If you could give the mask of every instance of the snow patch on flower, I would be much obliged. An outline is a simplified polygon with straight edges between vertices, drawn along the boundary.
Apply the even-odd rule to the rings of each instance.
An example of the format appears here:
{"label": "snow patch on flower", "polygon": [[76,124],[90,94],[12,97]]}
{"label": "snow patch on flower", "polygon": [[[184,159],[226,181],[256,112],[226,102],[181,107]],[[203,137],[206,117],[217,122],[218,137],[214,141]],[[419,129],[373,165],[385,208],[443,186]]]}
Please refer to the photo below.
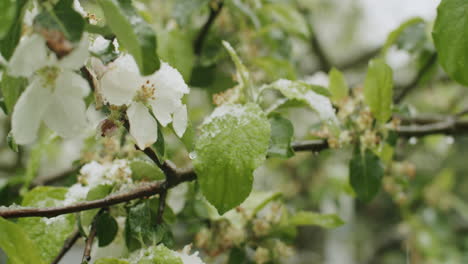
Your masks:
{"label": "snow patch on flower", "polygon": [[199,254],[198,251],[195,252],[191,255],[189,255],[191,250],[191,245],[188,245],[183,248],[182,252],[174,252],[174,255],[178,257],[182,260],[183,264],[204,264],[204,263],[198,255]]}
{"label": "snow patch on flower", "polygon": [[329,78],[327,74],[323,72],[320,71],[310,76],[307,76],[304,80],[305,82],[309,84],[322,86],[324,87],[328,87],[329,85]]}
{"label": "snow patch on flower", "polygon": [[132,173],[127,160],[122,159],[118,159],[110,163],[101,164],[95,161],[93,161],[83,166],[80,171],[80,181],[86,186],[90,188],[100,185],[104,184],[123,183],[132,183],[131,175]]}
{"label": "snow patch on flower", "polygon": [[63,205],[67,206],[75,203],[79,201],[85,200],[85,199],[90,188],[89,186],[84,186],[79,183],[78,183],[71,186],[65,196],[65,200],[63,201]]}

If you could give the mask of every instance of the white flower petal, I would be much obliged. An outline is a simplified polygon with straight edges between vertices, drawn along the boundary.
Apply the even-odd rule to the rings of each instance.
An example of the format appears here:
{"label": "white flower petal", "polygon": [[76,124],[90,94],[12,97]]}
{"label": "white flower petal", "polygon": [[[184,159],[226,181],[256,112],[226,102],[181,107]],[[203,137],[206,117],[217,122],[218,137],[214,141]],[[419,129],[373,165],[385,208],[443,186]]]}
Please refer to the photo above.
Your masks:
{"label": "white flower petal", "polygon": [[44,115],[43,119],[47,126],[63,138],[68,138],[77,136],[85,130],[88,127],[86,113],[86,106],[83,100],[74,96],[69,96],[55,93],[52,96],[51,102]]}
{"label": "white flower petal", "polygon": [[108,70],[103,75],[101,81],[101,90],[104,100],[114,105],[122,105],[130,103],[139,87],[139,84],[143,82],[139,74],[138,68],[132,56],[126,55],[119,58],[109,65]]}
{"label": "white flower petal", "polygon": [[156,96],[158,96],[158,91],[171,91],[177,94],[185,94],[189,93],[189,87],[188,87],[179,71],[172,67],[167,63],[163,62],[160,68],[151,78],[152,82],[156,84]]}
{"label": "white flower petal", "polygon": [[28,77],[32,75],[35,71],[49,64],[49,61],[47,57],[47,48],[45,40],[39,35],[35,34],[29,36],[23,37],[10,60],[9,65],[9,73],[13,76],[23,76]]}
{"label": "white flower petal", "polygon": [[106,119],[106,115],[100,111],[97,110],[95,104],[93,103],[92,105],[91,103],[86,111],[86,114],[88,122],[91,128],[94,129],[104,120]]}
{"label": "white flower petal", "polygon": [[148,109],[141,103],[137,102],[131,104],[127,111],[127,115],[129,120],[130,126],[130,133],[136,141],[139,148],[144,149],[157,141],[157,137],[158,127],[156,120],[152,117]]}
{"label": "white flower petal", "polygon": [[88,95],[90,91],[89,83],[85,79],[79,75],[71,71],[64,71],[59,74],[56,80],[55,94],[80,98],[80,99]]}
{"label": "white flower petal", "polygon": [[51,91],[48,89],[43,87],[41,78],[34,78],[30,84],[22,94],[16,104],[12,116],[12,132],[17,144],[27,144],[31,143],[36,139],[38,130],[42,119],[50,103],[51,97]]}
{"label": "white flower petal", "polygon": [[88,15],[86,11],[83,8],[78,0],[74,0],[73,4],[73,8],[79,13],[83,16],[86,17]]}
{"label": "white flower petal", "polygon": [[101,36],[99,36],[95,38],[90,48],[90,51],[97,53],[101,52],[108,48],[108,47],[111,42],[112,41],[108,40]]}
{"label": "white flower petal", "polygon": [[89,53],[88,48],[89,44],[88,40],[88,36],[85,32],[83,35],[81,40],[77,47],[74,48],[71,53],[59,60],[59,64],[61,68],[63,68],[71,70],[77,70],[81,68],[85,63],[88,57]]}
{"label": "white flower petal", "polygon": [[185,132],[185,131],[187,127],[187,110],[186,105],[183,105],[177,109],[174,113],[173,118],[173,127],[176,134],[179,138],[181,138]]}
{"label": "white flower petal", "polygon": [[176,98],[164,97],[156,97],[156,99],[149,102],[152,108],[153,113],[157,119],[161,124],[164,127],[172,121],[172,115],[182,104],[180,100],[181,99]]}

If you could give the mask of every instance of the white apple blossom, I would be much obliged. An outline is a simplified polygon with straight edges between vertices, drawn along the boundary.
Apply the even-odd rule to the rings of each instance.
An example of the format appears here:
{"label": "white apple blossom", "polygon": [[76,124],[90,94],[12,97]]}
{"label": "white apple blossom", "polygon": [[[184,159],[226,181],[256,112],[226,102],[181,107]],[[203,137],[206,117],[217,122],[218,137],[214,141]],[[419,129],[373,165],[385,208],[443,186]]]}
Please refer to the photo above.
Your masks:
{"label": "white apple blossom", "polygon": [[88,47],[87,36],[83,36],[82,40],[71,53],[60,59],[47,48],[45,39],[38,34],[23,37],[8,64],[8,73],[13,76],[20,76],[29,78],[29,85],[21,95],[14,108],[12,116],[12,132],[17,144],[27,144],[33,142],[36,138],[38,130],[42,121],[51,129],[62,137],[67,138],[79,135],[87,127],[84,98],[91,91],[87,81],[74,71],[79,69],[85,62],[88,56]]}
{"label": "white apple blossom", "polygon": [[142,76],[133,57],[129,55],[123,55],[109,65],[107,70],[103,74],[100,80],[100,90],[105,101],[109,104],[119,106],[128,105],[127,114],[130,125],[130,133],[136,141],[139,148],[143,149],[156,142],[158,125],[148,109],[151,109],[153,115],[162,126],[167,126],[171,121],[176,135],[182,138],[187,126],[187,108],[182,102],[182,97],[189,92],[189,88],[178,71],[162,61],[160,69],[150,76]]}

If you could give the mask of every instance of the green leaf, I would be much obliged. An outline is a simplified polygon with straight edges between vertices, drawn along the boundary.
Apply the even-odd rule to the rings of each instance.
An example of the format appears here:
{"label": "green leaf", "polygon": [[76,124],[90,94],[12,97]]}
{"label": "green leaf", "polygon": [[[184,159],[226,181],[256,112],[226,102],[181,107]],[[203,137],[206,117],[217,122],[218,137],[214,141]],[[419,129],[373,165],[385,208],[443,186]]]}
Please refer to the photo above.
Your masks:
{"label": "green leaf", "polygon": [[325,228],[335,228],[340,226],[344,224],[343,220],[340,219],[340,217],[334,214],[321,214],[313,212],[302,211],[290,217],[290,223],[296,226],[301,226],[312,225],[319,226]]}
{"label": "green leaf", "polygon": [[[51,218],[28,217],[19,219],[18,224],[23,228],[25,232],[37,245],[40,251],[41,258],[46,262],[49,263],[53,260],[60,251],[64,242],[74,230],[75,223],[75,219],[72,213]],[[25,195],[21,206],[32,207],[50,207],[63,205],[63,201],[68,190],[67,188],[51,187],[42,186],[44,187],[37,187]]]}
{"label": "green leaf", "polygon": [[16,11],[14,21],[15,21],[4,36],[3,39],[0,39],[0,52],[5,59],[8,60],[10,59],[21,37],[22,32],[23,28],[23,23],[22,23],[25,7],[29,0],[16,0]]}
{"label": "green leaf", "polygon": [[262,86],[262,90],[270,89],[274,89],[280,91],[284,96],[290,100],[294,101],[298,101],[305,104],[318,113],[321,119],[327,121],[332,120],[332,121],[336,120],[335,111],[328,97],[329,93],[326,89],[320,86],[312,85],[306,83],[302,81],[293,81],[282,79],[279,80],[263,87]]}
{"label": "green leaf", "polygon": [[349,166],[350,170],[350,182],[359,199],[363,201],[368,202],[372,200],[374,196],[378,193],[381,185],[381,181],[384,173],[384,169],[382,164],[378,156],[374,154],[371,150],[367,149],[362,153],[358,145],[355,150]]}
{"label": "green leaf", "polygon": [[246,105],[224,105],[217,108],[205,121],[201,127],[201,134],[195,148],[196,154],[194,165],[204,197],[218,209],[221,215],[238,205],[247,198],[252,188],[253,172],[264,160],[268,149],[270,134],[270,125],[265,115],[257,105],[250,103]]}
{"label": "green leaf", "polygon": [[279,78],[283,78],[293,80],[297,79],[296,72],[293,64],[289,60],[285,59],[281,59],[274,57],[267,56],[261,57],[253,58],[252,63],[263,70],[270,80],[275,80]]}
{"label": "green leaf", "polygon": [[132,171],[132,179],[135,181],[150,181],[161,180],[165,179],[165,176],[161,169],[153,163],[148,162],[141,160],[135,160],[130,163],[130,167]]}
{"label": "green leaf", "polygon": [[331,93],[332,101],[337,102],[347,97],[348,96],[349,88],[346,82],[346,80],[341,72],[335,68],[332,68],[330,72],[329,73],[329,89]]}
{"label": "green leaf", "polygon": [[114,258],[103,258],[96,260],[95,264],[129,264],[129,262],[125,260],[122,260]]}
{"label": "green leaf", "polygon": [[236,10],[236,9],[242,14],[248,18],[252,23],[255,29],[257,29],[261,27],[260,21],[257,15],[248,4],[241,0],[230,0],[232,1],[227,1],[227,4],[230,5],[229,8],[231,10]]}
{"label": "green leaf", "polygon": [[7,34],[9,30],[11,25],[13,24],[16,14],[16,8],[17,8],[16,4],[14,0],[0,0],[0,39],[1,39]]}
{"label": "green leaf", "polygon": [[230,43],[229,43],[225,41],[222,42],[225,48],[228,52],[236,67],[236,71],[237,77],[236,79],[239,83],[239,89],[246,94],[246,99],[249,100],[253,100],[255,99],[255,95],[253,89],[253,83],[251,79],[249,71],[247,69],[241,60],[238,56],[236,52],[230,44]]}
{"label": "green leaf", "polygon": [[250,261],[248,256],[244,249],[236,247],[230,250],[229,259],[227,264],[251,264],[254,263]]}
{"label": "green leaf", "polygon": [[417,17],[416,18],[412,18],[408,20],[401,24],[398,28],[394,30],[389,34],[381,52],[382,53],[382,57],[385,57],[388,51],[392,45],[396,44],[398,40],[402,34],[407,29],[411,27],[412,26],[419,24],[424,23],[424,19]]}
{"label": "green leaf", "polygon": [[18,150],[18,145],[17,145],[15,140],[11,131],[10,131],[7,136],[7,143],[10,149],[14,151],[14,152],[18,152],[19,148]]}
{"label": "green leaf", "polygon": [[435,46],[438,53],[440,63],[449,76],[456,81],[464,85],[468,85],[468,66],[466,62],[468,61],[468,52],[467,48],[468,38],[468,18],[467,14],[468,6],[468,1],[462,0],[443,0],[439,6],[433,32],[433,37]]}
{"label": "green leaf", "polygon": [[[186,82],[190,81],[192,70],[194,66],[195,62],[195,56],[192,44],[192,39],[190,35],[186,32],[176,29],[166,32],[160,33],[158,39],[158,53],[161,59],[180,71]],[[195,2],[192,0],[188,1],[191,2]]]}
{"label": "green leaf", "polygon": [[160,61],[156,52],[157,45],[156,36],[150,25],[145,22],[138,14],[132,4],[131,0],[97,0],[103,10],[107,25],[111,28],[124,48],[126,48],[136,61],[142,75],[150,75],[160,68]]}
{"label": "green leaf", "polygon": [[[157,215],[159,204],[159,200],[155,198],[146,200],[128,209],[128,214],[125,226],[125,239],[127,247],[131,252],[147,245],[154,245],[162,242],[165,244],[171,243],[172,235],[167,224],[164,223],[160,224],[157,223]],[[173,213],[167,206],[165,212],[164,210],[163,220],[167,221]]]}
{"label": "green leaf", "polygon": [[7,114],[11,114],[13,110],[15,104],[22,92],[26,87],[28,83],[27,79],[19,77],[13,77],[5,73],[4,73],[1,80],[0,85],[4,100],[7,111]]}
{"label": "green leaf", "polygon": [[6,220],[0,217],[0,247],[3,251],[8,257],[8,263],[13,264],[29,264],[33,263],[42,264],[48,263],[43,260],[35,243],[30,239],[21,226],[12,222]]}
{"label": "green leaf", "polygon": [[[110,194],[113,188],[113,185],[107,184],[101,184],[97,186],[88,191],[86,199],[87,201],[91,201],[100,199],[104,198],[109,194]],[[79,218],[80,216],[80,223],[82,230],[86,232],[87,233],[93,221],[95,216],[96,216],[100,209],[91,209],[93,210],[89,210],[81,212]]]}
{"label": "green leaf", "polygon": [[45,8],[40,14],[36,16],[34,20],[34,24],[35,30],[40,32],[44,30],[49,32],[54,31],[60,32],[64,35],[66,39],[72,42],[79,42],[83,33],[85,25],[85,21],[83,17],[78,12],[74,10],[73,5],[73,0],[61,0],[52,8]]}
{"label": "green leaf", "polygon": [[204,7],[208,7],[210,0],[175,0],[173,5],[172,14],[173,16],[179,24],[183,27],[187,25],[191,20],[191,18],[193,14],[199,11]]}
{"label": "green leaf", "polygon": [[292,138],[294,134],[294,129],[292,123],[287,119],[281,116],[280,114],[275,113],[270,116],[269,120],[271,128],[271,132],[270,145],[268,151],[268,155],[273,157],[277,157],[288,158],[294,155],[294,152],[291,145]]}
{"label": "green leaf", "polygon": [[364,85],[364,101],[369,106],[372,113],[379,122],[384,123],[388,121],[392,114],[393,88],[393,76],[392,69],[381,59],[377,59],[370,61],[369,66]]}
{"label": "green leaf", "polygon": [[96,234],[98,239],[98,243],[99,247],[104,247],[110,244],[115,238],[117,234],[118,230],[118,226],[117,222],[114,218],[114,217],[109,214],[109,212],[103,212],[103,213],[97,216],[96,223]]}
{"label": "green leaf", "polygon": [[306,21],[303,16],[292,5],[279,3],[269,4],[264,6],[264,11],[277,22],[279,26],[287,32],[297,35],[304,39],[309,38],[310,32]]}

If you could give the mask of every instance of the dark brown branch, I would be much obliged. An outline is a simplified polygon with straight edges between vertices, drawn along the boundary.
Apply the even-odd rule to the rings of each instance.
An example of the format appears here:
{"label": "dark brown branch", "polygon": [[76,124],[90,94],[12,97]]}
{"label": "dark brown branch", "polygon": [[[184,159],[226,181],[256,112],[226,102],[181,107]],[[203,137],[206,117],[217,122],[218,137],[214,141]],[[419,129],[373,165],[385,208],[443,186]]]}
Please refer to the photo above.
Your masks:
{"label": "dark brown branch", "polygon": [[164,181],[150,182],[138,187],[133,190],[123,193],[114,194],[102,199],[91,201],[81,202],[73,205],[53,207],[43,208],[28,208],[8,209],[0,210],[0,217],[6,218],[29,217],[47,217],[49,218],[64,214],[73,213],[88,210],[106,207],[136,199],[152,196],[158,194],[183,182],[191,181],[196,178],[195,172],[192,170],[189,171],[177,172],[172,182],[168,184]]}
{"label": "dark brown branch", "polygon": [[437,61],[437,53],[434,53],[427,61],[417,74],[415,78],[408,84],[404,86],[400,89],[402,91],[397,95],[395,97],[393,102],[397,104],[401,102],[408,93],[418,86],[421,81],[426,74],[430,71],[432,67]]}
{"label": "dark brown branch", "polygon": [[318,152],[326,149],[329,147],[327,141],[325,140],[312,140],[310,141],[296,142],[292,144],[292,146],[293,150],[297,152],[302,151],[311,151]]}
{"label": "dark brown branch", "polygon": [[194,45],[194,51],[196,55],[200,55],[202,51],[204,42],[212,25],[221,12],[224,4],[223,1],[217,1],[217,6],[213,6],[212,2],[210,5],[210,13],[208,18],[204,25],[202,27],[195,40]]}
{"label": "dark brown branch", "polygon": [[63,257],[73,246],[80,237],[80,232],[77,230],[70,235],[64,243],[64,244],[59,253],[51,263],[52,264],[58,264]]}

